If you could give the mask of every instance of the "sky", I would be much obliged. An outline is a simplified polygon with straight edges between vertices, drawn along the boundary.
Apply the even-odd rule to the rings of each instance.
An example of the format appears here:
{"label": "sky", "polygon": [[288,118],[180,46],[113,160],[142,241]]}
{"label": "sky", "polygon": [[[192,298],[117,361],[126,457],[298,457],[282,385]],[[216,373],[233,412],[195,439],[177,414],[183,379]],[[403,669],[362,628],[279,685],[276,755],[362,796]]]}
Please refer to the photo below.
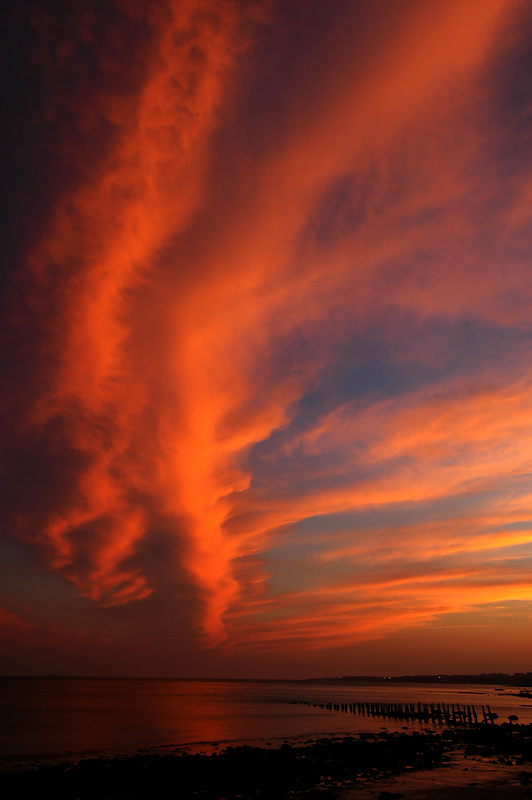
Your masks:
{"label": "sky", "polygon": [[3,184],[1,342],[0,674],[293,678],[331,675],[529,671],[532,661],[532,266],[532,7],[525,0],[129,0],[29,0],[3,11],[1,168]]}

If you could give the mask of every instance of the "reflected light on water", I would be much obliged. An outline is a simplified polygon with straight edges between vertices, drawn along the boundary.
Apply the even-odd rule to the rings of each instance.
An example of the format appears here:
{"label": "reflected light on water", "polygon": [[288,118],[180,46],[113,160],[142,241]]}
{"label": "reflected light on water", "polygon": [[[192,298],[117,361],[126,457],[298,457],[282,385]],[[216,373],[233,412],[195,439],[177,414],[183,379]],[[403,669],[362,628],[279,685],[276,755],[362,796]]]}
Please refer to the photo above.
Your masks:
{"label": "reflected light on water", "polygon": [[474,704],[479,712],[482,705],[489,704],[503,722],[513,713],[522,722],[532,722],[532,701],[517,696],[517,690],[491,686],[375,685],[309,684],[302,682],[151,680],[143,679],[0,678],[0,711],[5,722],[0,732],[0,758],[4,761],[74,759],[87,755],[114,755],[144,748],[186,748],[194,751],[244,743],[277,746],[284,740],[296,742],[318,737],[350,735],[363,731],[427,728],[426,723],[387,720],[339,713],[301,704],[337,702],[435,702]]}

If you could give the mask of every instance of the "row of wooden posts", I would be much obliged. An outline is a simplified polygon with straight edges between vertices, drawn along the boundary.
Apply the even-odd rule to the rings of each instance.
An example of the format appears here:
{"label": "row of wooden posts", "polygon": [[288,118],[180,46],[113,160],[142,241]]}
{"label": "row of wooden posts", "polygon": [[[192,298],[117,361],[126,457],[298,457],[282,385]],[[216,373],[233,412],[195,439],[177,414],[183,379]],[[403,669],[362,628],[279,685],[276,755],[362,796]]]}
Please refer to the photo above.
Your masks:
{"label": "row of wooden posts", "polygon": [[348,703],[314,703],[306,701],[293,701],[317,708],[344,713],[354,713],[362,716],[381,717],[389,719],[411,721],[411,720],[461,726],[466,725],[493,724],[498,715],[491,712],[489,705],[485,709],[482,705],[482,715],[480,719],[474,706],[465,704],[462,708],[459,704],[431,703],[365,703],[356,702]]}

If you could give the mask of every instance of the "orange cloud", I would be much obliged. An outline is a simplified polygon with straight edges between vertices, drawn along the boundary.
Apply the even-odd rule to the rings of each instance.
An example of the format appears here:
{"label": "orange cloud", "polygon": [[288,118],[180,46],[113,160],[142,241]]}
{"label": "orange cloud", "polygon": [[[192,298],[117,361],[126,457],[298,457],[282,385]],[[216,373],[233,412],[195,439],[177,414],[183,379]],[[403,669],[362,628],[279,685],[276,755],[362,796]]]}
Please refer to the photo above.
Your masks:
{"label": "orange cloud", "polygon": [[[162,246],[188,224],[201,199],[209,157],[208,146],[230,71],[247,42],[246,26],[264,13],[252,6],[249,13],[239,14],[229,3],[220,14],[216,2],[156,3],[149,15],[154,41],[138,92],[124,98],[101,90],[96,111],[119,131],[108,155],[88,182],[65,196],[54,210],[50,232],[31,253],[31,272],[36,285],[32,301],[46,320],[46,352],[55,362],[48,389],[33,406],[31,431],[47,431],[55,418],[63,419],[69,448],[82,456],[87,465],[79,474],[68,506],[54,509],[37,537],[50,552],[51,565],[70,577],[85,595],[113,604],[146,597],[150,590],[143,575],[124,566],[146,531],[146,514],[134,496],[154,489],[159,457],[146,412],[150,402],[151,365],[138,358],[136,321],[145,294],[149,303],[154,265]],[[103,69],[112,70],[103,53]]]}
{"label": "orange cloud", "polygon": [[[436,325],[465,317],[498,329],[527,322],[528,304],[514,312],[508,293],[529,283],[528,267],[509,252],[502,281],[498,249],[489,259],[481,244],[485,231],[472,200],[484,207],[492,192],[484,172],[489,96],[484,70],[517,40],[518,0],[479,0],[467,6],[457,0],[401,4],[387,16],[368,9],[372,35],[364,43],[355,6],[323,32],[319,57],[307,52],[287,76],[283,110],[272,109],[267,137],[257,135],[250,120],[260,101],[253,95],[260,71],[252,46],[259,26],[272,38],[282,5],[193,0],[156,4],[147,13],[151,37],[134,91],[118,96],[102,87],[90,116],[102,115],[116,133],[88,179],[66,192],[53,210],[50,229],[31,252],[29,300],[45,337],[37,355],[46,378],[29,417],[19,425],[25,435],[44,438],[69,477],[69,487],[29,524],[24,535],[45,547],[51,566],[77,585],[83,595],[108,607],[146,598],[153,591],[142,565],[142,546],[161,519],[180,543],[180,558],[201,603],[201,630],[210,645],[224,640],[251,647],[296,636],[308,648],[371,635],[497,598],[525,596],[523,577],[496,582],[486,561],[486,583],[475,580],[471,564],[448,573],[427,568],[440,553],[436,540],[424,547],[424,578],[356,577],[356,588],[332,572],[329,585],[309,582],[308,593],[268,591],[267,552],[287,531],[313,518],[492,491],[497,482],[515,479],[529,468],[531,394],[522,352],[498,371],[478,367],[483,380],[441,376],[391,399],[378,392],[348,401],[331,391],[321,411],[305,418],[305,401],[327,388],[328,370],[344,357],[344,373],[363,362],[365,343],[385,342],[383,362],[452,371],[453,346]],[[527,542],[526,533],[490,533],[475,518],[449,532],[436,531],[446,555],[476,554]],[[364,549],[331,536],[319,558],[302,557],[302,564],[359,556]],[[492,512],[502,525],[528,505],[528,494],[505,495],[507,515]],[[395,534],[406,541],[404,525],[383,526],[368,553]],[[409,542],[421,542],[429,528],[420,524]],[[317,58],[316,80],[309,84],[307,65]],[[103,72],[115,69],[103,56]]]}
{"label": "orange cloud", "polygon": [[253,616],[230,620],[234,625],[232,636],[233,645],[242,651],[253,650],[267,643],[269,651],[282,652],[289,638],[293,652],[312,652],[326,647],[337,648],[357,642],[380,638],[394,630],[421,625],[447,614],[466,613],[483,605],[525,600],[530,602],[531,598],[526,569],[516,569],[513,564],[506,574],[497,567],[484,569],[472,566],[441,572],[431,571],[416,575],[372,575],[363,581],[319,587],[307,592],[275,598],[256,608]]}
{"label": "orange cloud", "polygon": [[57,647],[64,648],[70,648],[80,644],[86,643],[105,642],[104,636],[89,636],[81,630],[68,629],[53,622],[38,620],[32,616],[23,616],[8,610],[0,605],[0,637],[6,644],[15,642],[17,646],[19,645],[31,647],[47,647],[52,650]]}
{"label": "orange cloud", "polygon": [[0,631],[2,632],[2,636],[18,636],[26,633],[32,628],[31,624],[15,613],[9,611],[5,608],[0,606]]}
{"label": "orange cloud", "polygon": [[[260,165],[247,217],[223,215],[226,226],[212,242],[200,246],[201,258],[209,263],[209,282],[192,288],[177,325],[176,379],[186,386],[180,398],[180,411],[186,421],[187,434],[168,434],[168,441],[179,439],[181,450],[175,461],[176,508],[194,520],[188,567],[207,595],[210,612],[205,628],[213,639],[219,639],[224,612],[238,599],[239,587],[233,578],[234,561],[267,546],[252,529],[239,536],[228,536],[223,521],[239,512],[240,500],[234,509],[232,494],[247,488],[249,477],[237,464],[249,448],[289,423],[294,405],[311,383],[328,353],[316,343],[322,321],[337,304],[348,280],[350,284],[342,297],[343,304],[359,293],[358,269],[348,272],[340,257],[323,264],[319,253],[304,253],[305,269],[297,268],[299,239],[321,191],[338,175],[374,155],[378,131],[378,150],[382,152],[397,133],[433,110],[438,86],[449,92],[465,84],[467,93],[472,72],[483,62],[511,4],[495,3],[476,9],[475,25],[463,26],[459,4],[442,4],[429,13],[405,15],[392,46],[385,33],[379,44],[388,62],[376,62],[364,73],[362,81],[348,71],[333,92],[312,93],[312,109],[296,102],[296,134]],[[263,394],[259,365],[268,360],[272,343],[289,336],[299,327],[309,331],[313,349],[310,363],[293,365],[289,374],[267,375]],[[270,526],[292,523],[311,509],[299,510],[297,497],[289,496],[287,512],[261,508]],[[350,489],[343,501],[329,500],[329,510],[351,507],[353,493]],[[328,503],[320,490],[315,513],[324,513]],[[409,232],[399,250],[412,248],[415,237]],[[392,248],[378,249],[381,260]],[[235,434],[229,438],[227,425],[232,423]],[[375,503],[383,498],[380,488]],[[355,60],[347,69],[357,69]]]}
{"label": "orange cloud", "polygon": [[[330,415],[323,423],[296,442],[299,452],[321,456],[333,452],[335,488],[323,488],[321,478],[310,472],[301,494],[290,493],[281,503],[278,497],[255,497],[258,513],[243,515],[250,548],[264,549],[264,537],[286,542],[284,558],[291,559],[290,548],[294,548],[306,589],[296,593],[276,591],[275,568],[273,580],[264,579],[262,592],[249,597],[230,617],[233,639],[251,647],[264,639],[281,647],[286,636],[295,636],[302,648],[314,649],[322,638],[338,647],[347,634],[357,640],[380,636],[398,626],[412,625],[449,613],[466,612],[479,605],[497,601],[532,600],[527,574],[532,537],[530,522],[532,508],[527,480],[519,480],[528,467],[531,389],[527,380],[490,389],[464,382],[462,386],[446,387],[427,397],[425,393],[373,404],[368,408],[344,407]],[[425,515],[434,514],[430,506],[439,498],[467,500],[482,492],[481,511],[473,505],[459,517],[440,511],[441,520],[367,528],[355,515],[371,510],[425,504]],[[304,522],[313,518],[317,532],[304,544]],[[347,520],[339,530],[334,523],[335,514],[350,513],[351,531]]]}

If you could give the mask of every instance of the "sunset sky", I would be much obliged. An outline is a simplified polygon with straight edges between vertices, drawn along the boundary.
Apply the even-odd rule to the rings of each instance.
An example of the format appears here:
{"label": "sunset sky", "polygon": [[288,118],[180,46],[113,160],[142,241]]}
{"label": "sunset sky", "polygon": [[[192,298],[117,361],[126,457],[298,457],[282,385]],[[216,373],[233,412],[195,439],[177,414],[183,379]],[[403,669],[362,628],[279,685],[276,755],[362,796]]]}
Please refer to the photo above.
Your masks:
{"label": "sunset sky", "polygon": [[8,125],[2,129],[2,392],[0,574],[0,673],[201,677],[307,677],[320,675],[532,671],[532,4],[527,0],[34,0],[11,6],[3,28],[2,96]]}

